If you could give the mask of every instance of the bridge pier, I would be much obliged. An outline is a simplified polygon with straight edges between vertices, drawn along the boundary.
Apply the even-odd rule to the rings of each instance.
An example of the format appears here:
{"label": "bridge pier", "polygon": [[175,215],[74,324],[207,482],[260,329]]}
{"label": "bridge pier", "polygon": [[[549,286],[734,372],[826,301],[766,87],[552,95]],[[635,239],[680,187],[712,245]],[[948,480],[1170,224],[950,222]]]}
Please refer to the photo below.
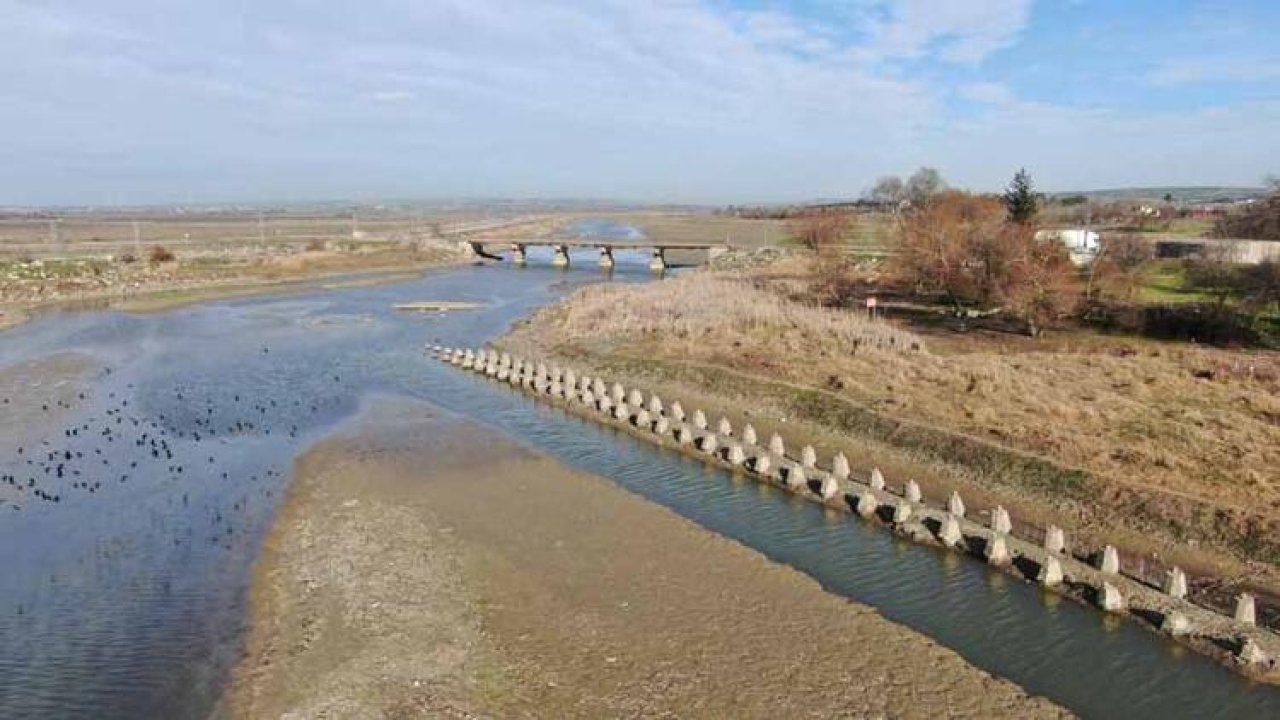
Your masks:
{"label": "bridge pier", "polygon": [[606,269],[612,269],[615,265],[615,261],[612,252],[612,246],[600,246],[600,256],[598,262],[599,267]]}
{"label": "bridge pier", "polygon": [[665,250],[661,247],[655,247],[652,252],[652,256],[649,265],[649,270],[656,272],[662,272],[666,270],[667,266],[665,260]]}
{"label": "bridge pier", "polygon": [[555,253],[552,262],[553,267],[568,268],[570,265],[570,260],[568,246],[564,244],[555,244],[554,249]]}
{"label": "bridge pier", "polygon": [[518,243],[511,243],[512,259],[512,263],[519,265],[525,265],[527,262],[527,258],[525,245]]}

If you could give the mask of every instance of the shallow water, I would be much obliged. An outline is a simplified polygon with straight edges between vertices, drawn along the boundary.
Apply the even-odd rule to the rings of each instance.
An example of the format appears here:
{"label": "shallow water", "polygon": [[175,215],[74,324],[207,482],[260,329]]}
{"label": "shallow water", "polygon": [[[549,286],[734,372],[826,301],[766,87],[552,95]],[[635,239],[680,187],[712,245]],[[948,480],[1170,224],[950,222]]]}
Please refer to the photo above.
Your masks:
{"label": "shallow water", "polygon": [[[512,322],[577,285],[601,279],[593,269],[563,273],[540,267],[476,267],[442,272],[394,286],[214,303],[149,317],[96,313],[47,317],[0,336],[0,365],[73,350],[94,356],[112,371],[97,372],[85,402],[48,437],[50,445],[0,456],[0,472],[31,480],[61,501],[0,505],[0,717],[204,717],[211,711],[240,646],[249,569],[298,451],[354,416],[364,398],[380,393],[419,397],[493,427],[575,466],[596,473],[813,576],[831,591],[874,606],[887,616],[936,638],[978,664],[1087,716],[1280,717],[1280,690],[1253,685],[1129,622],[1117,622],[991,571],[978,562],[903,543],[881,530],[561,413],[487,380],[424,358],[423,344],[477,345],[502,333]],[[484,302],[480,311],[442,315],[399,314],[389,310],[394,303],[440,299]],[[613,281],[647,279],[641,255],[622,262]]]}

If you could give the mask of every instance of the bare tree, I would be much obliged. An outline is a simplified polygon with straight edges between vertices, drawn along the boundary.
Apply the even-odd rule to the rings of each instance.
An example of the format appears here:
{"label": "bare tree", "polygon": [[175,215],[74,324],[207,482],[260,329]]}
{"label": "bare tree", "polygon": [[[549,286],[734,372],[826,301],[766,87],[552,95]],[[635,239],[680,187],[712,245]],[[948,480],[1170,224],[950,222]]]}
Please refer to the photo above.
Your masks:
{"label": "bare tree", "polygon": [[815,210],[811,210],[796,217],[791,224],[791,231],[794,238],[810,251],[822,251],[843,241],[847,236],[853,225],[852,219],[846,212]]}
{"label": "bare tree", "polygon": [[1036,241],[1032,227],[1007,221],[1005,207],[999,199],[948,190],[904,217],[892,271],[898,281],[916,293],[942,296],[958,313],[971,305],[986,310],[1005,311],[1025,321],[1029,332],[1035,336],[1044,324],[1068,311],[1079,297],[1075,270],[1064,247],[1060,243]]}

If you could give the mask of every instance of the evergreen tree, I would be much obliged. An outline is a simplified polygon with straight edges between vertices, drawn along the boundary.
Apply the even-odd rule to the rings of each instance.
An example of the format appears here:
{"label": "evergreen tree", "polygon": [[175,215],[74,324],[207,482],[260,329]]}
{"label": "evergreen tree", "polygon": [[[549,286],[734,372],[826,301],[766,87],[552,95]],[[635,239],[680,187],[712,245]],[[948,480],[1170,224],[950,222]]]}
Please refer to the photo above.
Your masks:
{"label": "evergreen tree", "polygon": [[1017,172],[1003,195],[1003,200],[1010,220],[1020,224],[1029,224],[1034,220],[1038,212],[1038,199],[1029,173],[1023,168]]}

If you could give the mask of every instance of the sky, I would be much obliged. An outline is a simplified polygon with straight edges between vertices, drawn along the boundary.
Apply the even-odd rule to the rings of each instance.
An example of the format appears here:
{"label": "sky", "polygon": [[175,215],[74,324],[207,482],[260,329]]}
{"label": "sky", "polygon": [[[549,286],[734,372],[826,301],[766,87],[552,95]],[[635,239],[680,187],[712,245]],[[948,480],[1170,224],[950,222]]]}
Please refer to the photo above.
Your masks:
{"label": "sky", "polygon": [[881,176],[933,165],[955,186],[995,191],[1023,166],[1045,190],[1178,185],[1257,185],[1280,167],[1280,1],[1262,0],[359,0],[0,0],[0,205],[71,205],[402,198],[591,198],[640,202],[744,203],[856,197]]}

